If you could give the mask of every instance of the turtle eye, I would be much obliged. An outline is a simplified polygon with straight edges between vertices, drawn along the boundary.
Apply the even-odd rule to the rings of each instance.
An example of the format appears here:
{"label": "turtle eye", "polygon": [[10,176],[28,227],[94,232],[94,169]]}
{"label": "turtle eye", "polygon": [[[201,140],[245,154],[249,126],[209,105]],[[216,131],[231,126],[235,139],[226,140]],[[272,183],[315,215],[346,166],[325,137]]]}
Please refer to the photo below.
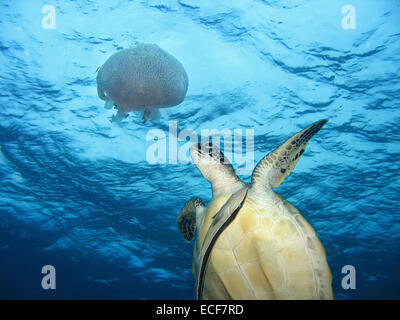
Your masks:
{"label": "turtle eye", "polygon": [[198,153],[204,156],[207,156],[212,159],[216,160],[220,162],[221,161],[221,157],[220,152],[218,148],[211,143],[213,142],[209,142],[205,143],[198,143],[197,145],[197,149]]}
{"label": "turtle eye", "polygon": [[212,147],[211,142],[208,146],[208,152],[210,157],[213,158],[214,157],[213,146]]}
{"label": "turtle eye", "polygon": [[208,153],[210,158],[211,158],[215,160],[220,163],[223,163],[224,161],[224,157],[222,152],[215,146],[211,144],[211,146],[209,145]]}

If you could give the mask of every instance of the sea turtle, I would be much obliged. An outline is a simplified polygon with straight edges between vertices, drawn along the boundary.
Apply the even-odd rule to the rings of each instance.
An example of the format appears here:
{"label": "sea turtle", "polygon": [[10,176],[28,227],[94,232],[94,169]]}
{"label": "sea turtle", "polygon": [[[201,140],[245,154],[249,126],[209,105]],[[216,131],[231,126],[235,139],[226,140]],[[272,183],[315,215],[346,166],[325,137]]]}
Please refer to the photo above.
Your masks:
{"label": "sea turtle", "polygon": [[216,146],[209,142],[194,144],[190,150],[191,157],[205,179],[211,183],[213,197],[207,208],[199,198],[192,198],[184,206],[177,218],[178,227],[185,240],[192,241],[197,230],[192,269],[196,282],[196,299],[333,299],[331,272],[327,262],[325,251],[314,230],[301,215],[295,207],[272,189],[279,186],[290,173],[298,162],[312,136],[320,130],[327,120],[320,120],[294,135],[284,143],[263,158],[257,165],[252,174],[251,185],[241,181],[236,175],[232,166]]}

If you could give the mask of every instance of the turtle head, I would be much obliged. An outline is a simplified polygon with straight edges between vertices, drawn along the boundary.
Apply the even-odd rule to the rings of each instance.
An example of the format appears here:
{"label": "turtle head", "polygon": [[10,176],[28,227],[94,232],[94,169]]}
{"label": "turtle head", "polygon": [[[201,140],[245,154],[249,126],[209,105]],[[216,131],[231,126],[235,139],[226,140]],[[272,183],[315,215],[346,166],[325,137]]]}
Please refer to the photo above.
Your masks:
{"label": "turtle head", "polygon": [[218,147],[214,145],[210,142],[205,142],[201,143],[195,144],[190,149],[191,156],[195,164],[198,166],[198,164],[203,165],[214,165],[227,164],[231,166],[229,161],[219,149]]}
{"label": "turtle head", "polygon": [[216,193],[225,193],[239,182],[242,183],[236,175],[230,162],[219,149],[218,147],[207,141],[205,142],[192,145],[190,150],[191,158],[205,179],[211,183],[214,195]]}

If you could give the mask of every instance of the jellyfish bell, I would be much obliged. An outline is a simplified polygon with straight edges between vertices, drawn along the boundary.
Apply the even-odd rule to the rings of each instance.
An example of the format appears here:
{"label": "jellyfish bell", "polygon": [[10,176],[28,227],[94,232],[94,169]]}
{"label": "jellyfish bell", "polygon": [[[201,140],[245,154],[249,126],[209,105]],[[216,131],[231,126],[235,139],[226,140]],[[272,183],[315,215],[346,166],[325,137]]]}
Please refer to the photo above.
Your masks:
{"label": "jellyfish bell", "polygon": [[122,50],[112,55],[99,69],[97,75],[97,86],[98,96],[105,101],[105,108],[109,109],[115,106],[118,110],[118,114],[112,118],[117,121],[126,117],[130,111],[141,111],[143,122],[149,119],[156,119],[160,117],[159,108],[165,108],[175,106],[179,104],[184,100],[188,87],[188,78],[185,70],[181,63],[174,57],[156,45],[140,43],[136,47]]}

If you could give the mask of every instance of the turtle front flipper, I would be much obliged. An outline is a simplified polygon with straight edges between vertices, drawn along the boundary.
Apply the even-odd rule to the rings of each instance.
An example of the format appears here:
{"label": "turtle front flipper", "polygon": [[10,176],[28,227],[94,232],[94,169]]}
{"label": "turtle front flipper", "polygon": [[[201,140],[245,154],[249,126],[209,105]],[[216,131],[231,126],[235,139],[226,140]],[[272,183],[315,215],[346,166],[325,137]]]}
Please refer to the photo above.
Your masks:
{"label": "turtle front flipper", "polygon": [[178,228],[185,240],[189,242],[193,239],[196,227],[196,215],[201,213],[205,207],[204,204],[200,198],[192,198],[187,202],[179,214],[177,218]]}
{"label": "turtle front flipper", "polygon": [[306,146],[312,137],[325,125],[328,120],[324,119],[316,122],[294,135],[276,149],[267,155],[258,163],[253,172],[252,177],[252,187],[256,188],[268,186],[269,187],[278,187],[290,173],[294,168],[303,153],[304,153]]}

